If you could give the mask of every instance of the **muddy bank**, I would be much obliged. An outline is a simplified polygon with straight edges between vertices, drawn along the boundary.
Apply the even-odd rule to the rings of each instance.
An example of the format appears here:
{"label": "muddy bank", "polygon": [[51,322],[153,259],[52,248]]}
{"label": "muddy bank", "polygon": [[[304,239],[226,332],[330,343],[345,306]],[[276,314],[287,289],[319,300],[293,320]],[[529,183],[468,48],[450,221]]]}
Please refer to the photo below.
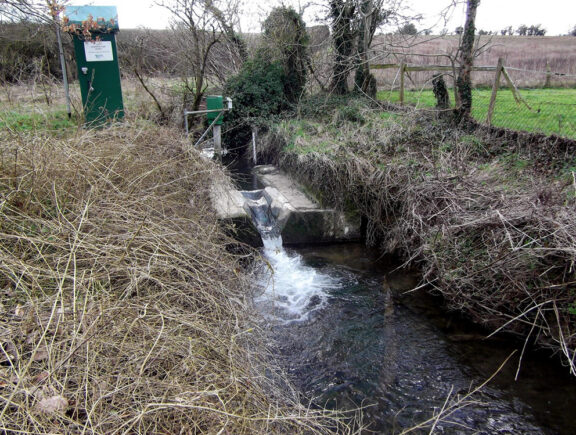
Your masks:
{"label": "muddy bank", "polygon": [[576,278],[573,266],[576,252],[576,226],[573,219],[576,193],[574,173],[576,154],[572,147],[563,147],[563,154],[524,146],[505,136],[496,137],[480,131],[474,134],[450,128],[436,120],[408,114],[390,114],[366,110],[358,120],[327,123],[325,119],[314,118],[284,122],[269,133],[260,147],[260,160],[276,164],[320,194],[321,200],[328,204],[359,210],[367,218],[367,243],[379,247],[382,251],[400,253],[408,263],[419,267],[423,271],[424,284],[443,295],[450,308],[466,313],[470,318],[492,330],[511,332],[531,343],[551,349],[563,355],[563,362],[574,368],[574,350],[576,346]]}

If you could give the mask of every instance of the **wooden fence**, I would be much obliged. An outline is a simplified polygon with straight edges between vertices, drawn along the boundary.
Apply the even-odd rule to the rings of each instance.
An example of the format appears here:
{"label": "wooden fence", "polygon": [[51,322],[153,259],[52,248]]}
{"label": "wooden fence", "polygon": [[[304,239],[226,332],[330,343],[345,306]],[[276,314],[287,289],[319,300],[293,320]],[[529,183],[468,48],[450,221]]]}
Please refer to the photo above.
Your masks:
{"label": "wooden fence", "polygon": [[[491,125],[497,96],[501,79],[503,76],[513,94],[514,98],[517,103],[526,105],[528,109],[532,109],[521,96],[516,86],[510,77],[504,64],[504,60],[500,58],[496,66],[473,66],[471,71],[494,72],[494,78],[492,86],[492,92],[489,104],[486,120],[486,124]],[[399,85],[399,101],[402,106],[405,102],[405,79],[406,75],[413,71],[450,72],[455,78],[457,75],[457,67],[454,65],[411,65],[406,63],[394,64],[371,64],[370,68],[375,70],[398,69]],[[546,77],[546,84],[549,84],[553,74],[548,66]],[[459,96],[454,85],[454,95],[456,106],[459,106]]]}

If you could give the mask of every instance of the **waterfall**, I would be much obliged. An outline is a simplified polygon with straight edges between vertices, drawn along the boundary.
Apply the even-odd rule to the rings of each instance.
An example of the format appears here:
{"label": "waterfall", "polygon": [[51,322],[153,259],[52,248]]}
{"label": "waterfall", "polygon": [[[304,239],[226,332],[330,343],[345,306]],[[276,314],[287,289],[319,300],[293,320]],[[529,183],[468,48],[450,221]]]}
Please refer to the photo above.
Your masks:
{"label": "waterfall", "polygon": [[242,192],[251,213],[253,221],[263,241],[263,256],[267,263],[263,265],[259,271],[256,286],[261,293],[255,300],[256,304],[267,318],[284,323],[289,323],[307,320],[312,313],[324,307],[328,303],[328,290],[340,287],[337,279],[321,273],[304,264],[303,258],[295,252],[289,252],[283,246],[280,229],[264,194],[262,190]]}
{"label": "waterfall", "polygon": [[251,213],[253,221],[262,239],[265,252],[282,249],[282,240],[280,231],[275,217],[273,216],[272,211],[262,190],[257,190],[253,191],[246,191],[242,192]]}

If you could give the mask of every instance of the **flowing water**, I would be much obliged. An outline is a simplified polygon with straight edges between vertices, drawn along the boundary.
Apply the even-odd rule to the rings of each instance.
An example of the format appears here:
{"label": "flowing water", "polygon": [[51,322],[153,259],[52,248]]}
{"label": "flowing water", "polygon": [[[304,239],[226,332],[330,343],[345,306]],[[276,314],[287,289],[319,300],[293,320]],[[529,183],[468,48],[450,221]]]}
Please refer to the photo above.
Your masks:
{"label": "flowing water", "polygon": [[518,381],[514,380],[519,360],[517,352],[488,385],[472,395],[467,395],[491,376],[518,345],[502,339],[483,340],[484,334],[465,322],[438,309],[439,301],[421,292],[403,294],[418,282],[412,274],[393,272],[391,263],[377,258],[360,245],[342,245],[292,250],[284,248],[278,231],[260,191],[244,193],[251,199],[254,218],[264,242],[263,254],[268,263],[260,271],[257,285],[259,292],[255,302],[267,321],[283,363],[297,387],[317,404],[339,409],[363,407],[364,423],[377,433],[396,433],[425,421],[445,409],[445,416],[434,425],[435,433],[576,433],[573,413],[576,408],[576,383],[559,366],[539,355],[524,355]]}

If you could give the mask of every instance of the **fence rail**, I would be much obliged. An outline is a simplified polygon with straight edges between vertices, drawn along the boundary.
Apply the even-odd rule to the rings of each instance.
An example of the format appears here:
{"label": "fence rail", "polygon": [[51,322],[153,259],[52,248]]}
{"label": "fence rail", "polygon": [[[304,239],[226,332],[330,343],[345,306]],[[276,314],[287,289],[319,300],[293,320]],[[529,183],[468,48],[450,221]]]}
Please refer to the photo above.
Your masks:
{"label": "fence rail", "polygon": [[[576,76],[552,70],[547,66],[546,71],[535,71],[505,66],[505,59],[499,59],[497,66],[474,66],[471,71],[482,74],[483,86],[473,89],[473,100],[472,115],[479,123],[518,130],[563,136],[576,139],[576,85],[574,81]],[[402,105],[409,104],[418,109],[435,111],[436,101],[433,95],[431,83],[434,76],[439,74],[447,77],[454,100],[452,107],[458,106],[458,97],[455,84],[457,66],[428,64],[422,65],[413,65],[405,63],[370,64],[371,69],[377,71],[395,71],[393,82],[382,85],[382,79],[378,79],[380,88],[379,97]],[[531,84],[531,86],[518,86],[522,82]],[[484,74],[490,73],[491,79]],[[425,75],[431,71],[434,75]]]}
{"label": "fence rail", "polygon": [[[404,64],[404,71],[454,71],[455,67],[447,65],[414,65]],[[399,68],[401,64],[371,64],[369,69],[384,69]],[[472,69],[474,71],[485,71],[490,72],[496,70],[496,66],[473,66]]]}

